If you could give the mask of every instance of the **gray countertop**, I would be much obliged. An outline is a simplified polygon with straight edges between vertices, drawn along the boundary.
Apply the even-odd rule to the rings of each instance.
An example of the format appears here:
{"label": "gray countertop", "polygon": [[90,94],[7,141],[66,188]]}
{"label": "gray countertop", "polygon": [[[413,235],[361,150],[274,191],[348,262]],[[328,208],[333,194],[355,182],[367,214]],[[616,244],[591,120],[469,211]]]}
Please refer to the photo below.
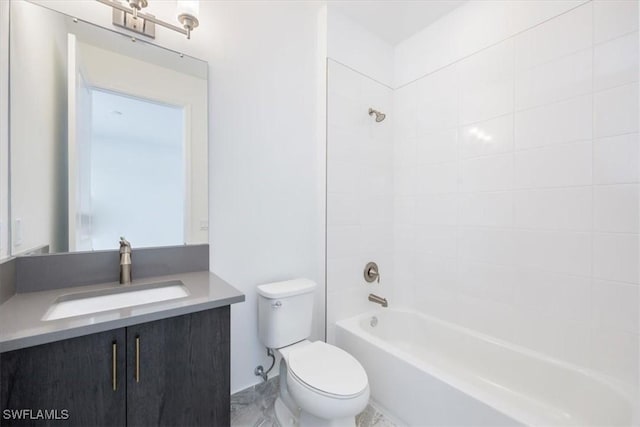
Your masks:
{"label": "gray countertop", "polygon": [[117,283],[106,283],[95,285],[16,294],[0,306],[0,353],[27,347],[133,325],[181,315],[245,301],[245,295],[214,274],[207,271],[201,271],[134,280],[131,285],[123,285],[131,288],[151,283],[179,280],[188,288],[189,295],[182,298],[140,305],[107,311],[47,321],[41,319],[55,300],[62,296],[82,292],[119,288],[123,286]]}

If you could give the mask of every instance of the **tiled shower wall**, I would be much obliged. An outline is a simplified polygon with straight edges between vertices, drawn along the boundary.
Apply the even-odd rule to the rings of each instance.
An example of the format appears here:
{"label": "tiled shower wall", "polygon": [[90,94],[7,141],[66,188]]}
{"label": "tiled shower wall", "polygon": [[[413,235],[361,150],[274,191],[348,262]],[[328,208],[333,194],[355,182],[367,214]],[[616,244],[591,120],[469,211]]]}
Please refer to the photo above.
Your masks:
{"label": "tiled shower wall", "polygon": [[[468,4],[396,48],[396,89],[394,93],[394,293],[397,302],[572,363],[598,370],[637,386],[638,376],[639,292],[638,265],[638,2],[593,1],[587,2],[475,2]],[[537,17],[539,22],[522,23]]]}
{"label": "tiled shower wall", "polygon": [[[327,140],[327,341],[333,342],[335,322],[372,309],[375,305],[367,300],[368,293],[372,292],[393,300],[391,293],[393,286],[393,200],[392,89],[336,61],[328,59]],[[369,260],[378,263],[381,276],[381,283],[367,284],[363,277],[364,267]],[[367,114],[370,107],[385,112],[388,117],[379,124]]]}

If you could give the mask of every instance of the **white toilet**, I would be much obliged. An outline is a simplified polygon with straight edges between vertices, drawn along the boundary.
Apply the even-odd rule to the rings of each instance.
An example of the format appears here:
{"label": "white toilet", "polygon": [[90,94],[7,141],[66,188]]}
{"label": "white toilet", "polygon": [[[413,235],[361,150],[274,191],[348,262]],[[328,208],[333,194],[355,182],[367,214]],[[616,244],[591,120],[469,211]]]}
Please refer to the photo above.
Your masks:
{"label": "white toilet", "polygon": [[271,283],[258,286],[259,301],[258,306],[259,333],[260,339],[265,346],[275,350],[281,355],[280,372],[280,390],[275,405],[276,417],[281,426],[308,426],[355,427],[355,415],[364,410],[368,402],[370,393],[366,372],[357,360],[344,350],[320,341],[312,342],[308,340],[311,332],[315,283],[307,278]]}

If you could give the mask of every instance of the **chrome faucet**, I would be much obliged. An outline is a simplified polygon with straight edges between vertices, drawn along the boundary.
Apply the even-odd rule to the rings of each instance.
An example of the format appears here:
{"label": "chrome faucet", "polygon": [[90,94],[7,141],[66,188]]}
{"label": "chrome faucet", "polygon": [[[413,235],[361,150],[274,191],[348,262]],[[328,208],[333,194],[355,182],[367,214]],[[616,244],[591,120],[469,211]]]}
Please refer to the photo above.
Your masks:
{"label": "chrome faucet", "polygon": [[127,284],[131,283],[131,269],[132,265],[131,252],[132,252],[131,245],[124,237],[120,237],[120,251],[119,249],[120,257],[120,284]]}
{"label": "chrome faucet", "polygon": [[368,299],[370,301],[379,304],[383,307],[388,307],[388,302],[386,298],[383,298],[374,294],[369,294]]}

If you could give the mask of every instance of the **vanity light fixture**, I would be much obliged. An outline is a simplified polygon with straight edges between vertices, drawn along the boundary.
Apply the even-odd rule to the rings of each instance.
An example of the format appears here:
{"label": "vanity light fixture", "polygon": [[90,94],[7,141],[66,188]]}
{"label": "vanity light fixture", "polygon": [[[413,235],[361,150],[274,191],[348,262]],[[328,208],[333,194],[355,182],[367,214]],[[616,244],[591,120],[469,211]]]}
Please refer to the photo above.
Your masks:
{"label": "vanity light fixture", "polygon": [[199,24],[198,18],[199,8],[199,0],[177,0],[177,20],[181,23],[182,27],[161,20],[150,14],[141,11],[148,6],[148,0],[123,0],[122,2],[118,0],[96,0],[99,2],[113,8],[113,24],[155,39],[155,24],[159,25],[185,35],[190,39],[191,33]]}

